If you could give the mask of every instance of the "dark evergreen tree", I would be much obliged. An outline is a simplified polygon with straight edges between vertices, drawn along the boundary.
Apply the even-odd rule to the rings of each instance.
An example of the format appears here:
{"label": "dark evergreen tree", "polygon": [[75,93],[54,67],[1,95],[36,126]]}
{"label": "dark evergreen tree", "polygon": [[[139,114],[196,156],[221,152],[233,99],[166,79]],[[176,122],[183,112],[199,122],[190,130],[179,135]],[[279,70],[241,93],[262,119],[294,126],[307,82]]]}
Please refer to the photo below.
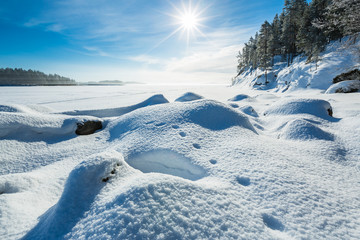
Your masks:
{"label": "dark evergreen tree", "polygon": [[272,32],[272,30],[271,26],[269,22],[265,21],[262,25],[260,29],[259,35],[257,43],[257,49],[256,55],[257,53],[258,67],[259,67],[265,70],[265,76],[267,82],[267,71],[271,64],[271,60],[272,58],[270,40]]}
{"label": "dark evergreen tree", "polygon": [[271,65],[274,65],[274,57],[282,54],[281,49],[282,45],[281,40],[282,31],[282,27],[280,19],[278,16],[278,14],[276,14],[271,25],[271,33],[269,41],[270,49],[270,51],[272,59]]}

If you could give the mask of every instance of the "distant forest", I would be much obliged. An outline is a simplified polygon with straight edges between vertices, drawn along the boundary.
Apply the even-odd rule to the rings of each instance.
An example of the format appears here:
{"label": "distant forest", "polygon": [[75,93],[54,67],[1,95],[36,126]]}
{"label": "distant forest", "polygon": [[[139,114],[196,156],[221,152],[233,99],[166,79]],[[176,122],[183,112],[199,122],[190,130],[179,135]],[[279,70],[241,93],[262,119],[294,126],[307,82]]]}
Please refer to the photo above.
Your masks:
{"label": "distant forest", "polygon": [[249,69],[258,69],[269,70],[278,61],[287,62],[288,66],[293,62],[294,57],[302,54],[308,57],[308,62],[313,61],[318,61],[318,57],[328,43],[333,40],[340,40],[345,36],[356,36],[355,34],[360,32],[360,0],[313,0],[309,3],[305,0],[285,0],[284,8],[280,15],[276,15],[270,24],[267,20],[262,24],[258,33],[247,42],[238,56],[238,75]]}
{"label": "distant forest", "polygon": [[77,83],[73,80],[69,78],[63,77],[56,74],[46,74],[42,72],[38,71],[30,70],[26,70],[19,68],[11,69],[13,68],[0,68],[0,86],[34,86],[41,85],[45,86],[64,85],[76,85]]}

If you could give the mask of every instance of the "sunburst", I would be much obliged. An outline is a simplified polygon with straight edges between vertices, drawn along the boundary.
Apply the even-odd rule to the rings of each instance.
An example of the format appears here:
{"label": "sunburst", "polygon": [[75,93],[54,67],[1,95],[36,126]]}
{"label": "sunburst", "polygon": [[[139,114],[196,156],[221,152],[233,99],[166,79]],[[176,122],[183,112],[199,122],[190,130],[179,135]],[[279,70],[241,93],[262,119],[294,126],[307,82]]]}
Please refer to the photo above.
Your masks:
{"label": "sunburst", "polygon": [[165,14],[170,16],[175,19],[175,23],[178,27],[172,32],[163,39],[156,44],[150,51],[156,48],[164,42],[176,34],[180,32],[182,36],[186,34],[186,43],[188,48],[190,41],[190,37],[196,37],[199,35],[205,37],[205,34],[199,29],[205,26],[201,23],[206,19],[203,16],[203,14],[207,8],[207,7],[200,9],[200,1],[198,1],[197,5],[193,6],[192,1],[190,0],[187,3],[183,2],[180,7],[176,6],[171,2],[169,1],[176,13],[175,14],[165,13]]}
{"label": "sunburst", "polygon": [[199,0],[197,5],[195,6],[194,7],[191,0],[189,0],[187,6],[183,1],[180,9],[177,7],[173,5],[173,6],[177,13],[176,15],[172,15],[173,18],[176,19],[176,24],[181,26],[179,26],[175,31],[177,32],[181,30],[182,34],[186,34],[187,45],[188,45],[190,41],[190,37],[195,37],[200,34],[200,35],[204,36],[204,35],[200,29],[200,27],[203,27],[202,23],[205,19],[202,15],[206,9],[207,8],[200,9]]}

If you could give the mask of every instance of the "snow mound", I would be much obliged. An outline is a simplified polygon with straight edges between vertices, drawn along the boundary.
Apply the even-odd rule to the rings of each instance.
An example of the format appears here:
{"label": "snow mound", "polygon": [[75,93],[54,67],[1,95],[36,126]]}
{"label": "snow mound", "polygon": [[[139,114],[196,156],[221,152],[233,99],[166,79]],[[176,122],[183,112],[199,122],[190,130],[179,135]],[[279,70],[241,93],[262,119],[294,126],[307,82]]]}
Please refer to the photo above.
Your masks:
{"label": "snow mound", "polygon": [[196,100],[203,99],[203,97],[197,94],[190,92],[188,92],[184,94],[175,100],[175,102],[185,102],[192,101]]}
{"label": "snow mound", "polygon": [[149,106],[160,104],[169,103],[169,101],[161,94],[157,94],[149,98],[144,101],[137,104],[125,107],[114,108],[108,109],[84,110],[78,110],[67,112],[63,112],[63,114],[70,115],[84,115],[93,116],[101,118],[106,117],[111,117],[120,116],[127,113],[131,112],[137,109]]}
{"label": "snow mound", "polygon": [[264,115],[280,115],[303,114],[308,114],[316,116],[321,118],[328,119],[332,114],[332,108],[329,102],[324,100],[316,99],[293,99],[291,100],[284,100],[277,102],[268,108],[264,113]]}
{"label": "snow mound", "polygon": [[75,131],[77,122],[81,121],[81,119],[75,118],[66,118],[65,116],[55,115],[57,116],[38,113],[34,113],[8,112],[0,112],[0,137],[5,137],[9,139],[17,139],[23,141],[30,141],[45,140],[49,138],[55,138],[59,136],[72,135]]}
{"label": "snow mound", "polygon": [[343,93],[356,92],[360,90],[360,80],[346,80],[348,81],[343,81],[332,85],[327,89],[325,93],[327,94],[336,93]]}
{"label": "snow mound", "polygon": [[0,112],[18,112],[18,109],[12,106],[2,105],[0,105]]}
{"label": "snow mound", "polygon": [[133,171],[124,161],[122,155],[114,151],[107,152],[92,156],[75,167],[68,176],[63,193],[57,204],[52,207],[41,217],[39,222],[23,239],[60,239],[71,230],[74,226],[83,216],[85,212],[89,210],[96,196],[111,178],[115,176],[117,172]]}
{"label": "snow mound", "polygon": [[205,170],[199,166],[193,164],[191,160],[180,154],[174,151],[169,150],[165,149],[159,149],[146,152],[137,153],[129,156],[126,161],[128,164],[136,169],[138,169],[145,173],[154,172],[162,173],[181,177],[186,179],[193,180],[197,180],[203,178],[206,174]]}
{"label": "snow mound", "polygon": [[251,97],[247,96],[249,95],[244,94],[241,94],[237,95],[232,98],[228,99],[228,101],[240,101]]}
{"label": "snow mound", "polygon": [[296,119],[287,123],[285,127],[282,130],[281,135],[280,133],[280,138],[294,140],[325,140],[332,141],[334,140],[334,136],[309,122],[305,120],[301,119]]}
{"label": "snow mound", "polygon": [[135,130],[141,132],[147,129],[151,129],[151,132],[154,133],[154,128],[164,127],[168,125],[174,125],[179,126],[183,124],[195,124],[204,128],[215,131],[227,129],[231,127],[237,126],[256,132],[249,120],[248,117],[241,113],[222,103],[212,100],[201,100],[193,102],[177,102],[140,109],[120,117],[116,120],[109,123],[108,126],[110,134],[110,140],[115,140],[120,138],[130,132]]}
{"label": "snow mound", "polygon": [[259,116],[257,112],[256,112],[252,106],[246,105],[247,106],[243,106],[239,108],[239,110],[246,114],[254,117],[258,117]]}
{"label": "snow mound", "polygon": [[[261,217],[240,204],[235,203],[235,198],[228,194],[219,190],[205,188],[193,183],[182,179],[147,175],[148,176],[136,176],[136,179],[125,179],[120,183],[113,183],[120,186],[112,192],[103,193],[101,201],[97,201],[83,219],[66,235],[65,239],[235,239],[239,238],[243,239],[266,238]],[[251,222],[252,224],[242,224],[242,222]]]}
{"label": "snow mound", "polygon": [[255,132],[255,130],[252,125],[249,121],[247,117],[241,114],[229,107],[224,104],[214,101],[202,101],[192,106],[194,107],[184,112],[184,114],[188,120],[205,128],[212,130],[223,130],[235,126],[240,126],[247,129],[251,130]]}

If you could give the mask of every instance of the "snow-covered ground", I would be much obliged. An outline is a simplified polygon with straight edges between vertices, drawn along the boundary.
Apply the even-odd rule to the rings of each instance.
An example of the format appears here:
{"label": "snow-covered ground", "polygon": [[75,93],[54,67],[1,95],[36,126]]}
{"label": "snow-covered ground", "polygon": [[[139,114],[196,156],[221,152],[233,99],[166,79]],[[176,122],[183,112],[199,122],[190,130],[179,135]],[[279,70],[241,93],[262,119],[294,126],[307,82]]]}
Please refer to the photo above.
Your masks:
{"label": "snow-covered ground", "polygon": [[[325,91],[329,88],[329,92],[331,92],[333,80],[336,76],[356,69],[360,69],[360,61],[359,57],[360,47],[360,34],[356,35],[358,36],[346,37],[339,41],[334,41],[327,45],[326,49],[320,54],[317,61],[308,62],[308,57],[301,55],[296,57],[291,65],[288,67],[286,61],[281,63],[281,56],[275,56],[275,63],[271,70],[268,70],[266,75],[265,71],[258,68],[254,70],[248,69],[234,79],[233,80],[233,84],[241,86],[242,88],[273,89],[280,92],[291,91],[296,91],[299,89],[321,89]],[[359,82],[357,81],[352,84],[358,89]]]}
{"label": "snow-covered ground", "polygon": [[[338,94],[324,94],[319,90],[301,90],[284,93],[251,90],[220,85],[182,86],[129,85],[125,86],[39,87],[0,87],[0,239],[215,239],[360,239],[360,93]],[[88,120],[101,120],[104,128],[91,135],[79,136],[75,135],[76,123]]]}

